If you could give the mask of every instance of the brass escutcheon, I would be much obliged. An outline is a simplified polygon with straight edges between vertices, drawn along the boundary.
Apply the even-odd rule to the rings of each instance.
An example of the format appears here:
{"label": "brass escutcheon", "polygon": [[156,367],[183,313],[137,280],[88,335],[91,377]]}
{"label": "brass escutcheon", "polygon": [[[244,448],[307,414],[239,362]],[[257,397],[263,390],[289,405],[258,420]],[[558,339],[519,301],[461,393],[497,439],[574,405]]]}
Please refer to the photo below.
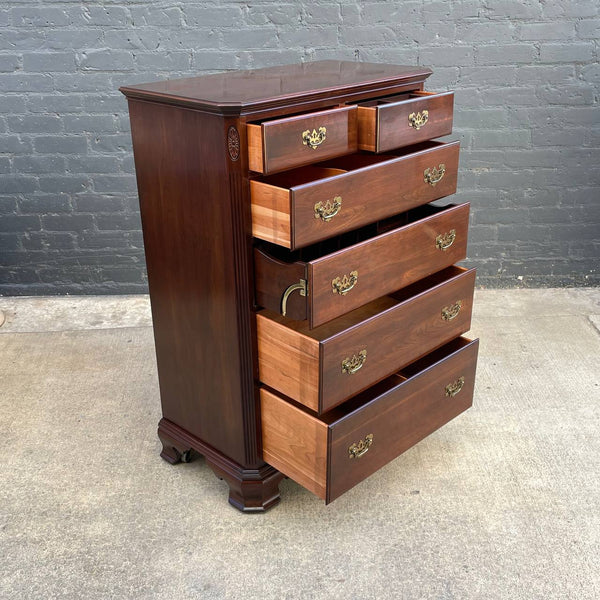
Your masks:
{"label": "brass escutcheon", "polygon": [[367,355],[367,350],[363,348],[359,353],[354,355],[350,358],[345,358],[341,363],[341,369],[342,373],[349,374],[353,374],[360,370],[363,366],[366,361]]}
{"label": "brass escutcheon", "polygon": [[354,443],[349,446],[348,450],[350,459],[355,458],[359,458],[367,453],[373,442],[374,434],[367,434],[364,439]]}
{"label": "brass escutcheon", "polygon": [[424,181],[434,187],[441,181],[444,176],[445,172],[445,164],[442,163],[437,167],[428,168],[424,170]]}
{"label": "brass escutcheon", "polygon": [[450,231],[444,234],[437,235],[435,241],[437,249],[442,251],[446,251],[449,247],[450,248],[456,239],[456,229],[451,229]]}
{"label": "brass escutcheon", "polygon": [[441,316],[442,320],[446,321],[450,321],[457,317],[461,309],[462,305],[462,300],[460,300],[455,303],[451,305],[444,307],[441,311]]}
{"label": "brass escutcheon", "polygon": [[445,388],[445,397],[453,397],[457,395],[462,389],[464,385],[466,377],[462,376],[452,383],[448,384]]}
{"label": "brass escutcheon", "polygon": [[351,271],[349,276],[345,274],[341,277],[337,277],[332,280],[332,293],[337,294],[344,295],[354,288],[357,283],[358,279],[358,271]]}
{"label": "brass escutcheon", "polygon": [[428,117],[429,113],[428,110],[423,110],[422,112],[412,113],[408,116],[409,125],[415,129],[418,130],[425,125],[428,121]]}
{"label": "brass escutcheon", "polygon": [[342,200],[341,196],[335,196],[332,201],[328,200],[325,202],[319,201],[314,206],[315,219],[320,219],[326,222],[330,220],[334,217],[340,212],[342,204]]}
{"label": "brass escutcheon", "polygon": [[307,145],[313,149],[317,149],[326,139],[326,127],[318,127],[318,131],[315,129],[311,130],[305,130],[302,134],[303,145]]}

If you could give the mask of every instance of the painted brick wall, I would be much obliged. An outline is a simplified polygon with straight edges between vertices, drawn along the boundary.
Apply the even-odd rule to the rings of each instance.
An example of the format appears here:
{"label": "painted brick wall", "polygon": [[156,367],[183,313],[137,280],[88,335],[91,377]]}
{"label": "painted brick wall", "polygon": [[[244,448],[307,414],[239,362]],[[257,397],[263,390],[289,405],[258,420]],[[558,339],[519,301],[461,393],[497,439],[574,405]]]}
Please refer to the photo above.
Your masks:
{"label": "painted brick wall", "polygon": [[479,282],[485,285],[553,285],[598,283],[600,222],[599,6],[598,0],[498,0],[289,2],[120,1],[5,0],[0,6],[0,294],[141,292],[147,290],[126,104],[117,89],[120,85],[221,70],[257,67],[327,58],[429,65],[435,70],[428,89],[456,89],[455,136],[463,140],[458,200],[473,202],[469,262],[479,268]]}

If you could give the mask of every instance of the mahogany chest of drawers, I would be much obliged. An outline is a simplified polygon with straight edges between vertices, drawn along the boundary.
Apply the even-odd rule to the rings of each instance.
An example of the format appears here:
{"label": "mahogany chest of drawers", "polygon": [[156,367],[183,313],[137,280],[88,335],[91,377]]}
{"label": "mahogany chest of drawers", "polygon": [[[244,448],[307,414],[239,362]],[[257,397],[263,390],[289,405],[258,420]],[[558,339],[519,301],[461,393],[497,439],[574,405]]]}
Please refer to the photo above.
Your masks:
{"label": "mahogany chest of drawers", "polygon": [[215,473],[229,483],[231,504],[244,511],[262,511],[279,501],[278,484],[285,474],[329,502],[472,405],[478,342],[461,337],[470,327],[475,272],[454,265],[466,256],[469,204],[429,204],[456,192],[459,144],[431,141],[452,132],[453,94],[423,91],[431,71],[425,68],[335,61],[322,62],[167,81],[121,88],[128,99],[149,281],[163,417],[158,428],[163,458],[173,464],[201,453]]}

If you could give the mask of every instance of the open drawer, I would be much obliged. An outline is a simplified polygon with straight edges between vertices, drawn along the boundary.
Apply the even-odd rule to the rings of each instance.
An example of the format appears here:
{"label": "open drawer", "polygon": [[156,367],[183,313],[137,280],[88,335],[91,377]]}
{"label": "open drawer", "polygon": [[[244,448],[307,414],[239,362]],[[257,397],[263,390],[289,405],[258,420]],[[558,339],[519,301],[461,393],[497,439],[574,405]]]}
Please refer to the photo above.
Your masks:
{"label": "open drawer", "polygon": [[292,402],[265,388],[260,390],[263,458],[268,463],[329,503],[465,410],[472,405],[478,348],[478,341],[458,338],[354,398],[347,403],[320,417],[311,414]]}
{"label": "open drawer", "polygon": [[452,133],[454,92],[436,93],[416,91],[403,94],[358,103],[358,149],[379,153],[446,135]]}
{"label": "open drawer", "polygon": [[264,310],[257,313],[257,329],[259,376],[261,382],[319,414],[324,413],[401,368],[469,330],[470,326],[475,276],[475,270],[452,266],[401,290],[392,295],[383,297],[310,331],[306,322],[290,322],[272,311]]}
{"label": "open drawer", "polygon": [[311,329],[365,304],[395,291],[464,259],[466,254],[469,213],[469,203],[441,207],[426,205],[388,219],[294,252],[269,244],[254,248],[256,304],[296,320],[307,320]]}
{"label": "open drawer", "polygon": [[456,189],[459,151],[459,143],[426,142],[389,155],[354,154],[270,176],[251,179],[250,184],[253,236],[290,249],[299,248],[455,193]]}
{"label": "open drawer", "polygon": [[357,106],[350,105],[338,107],[328,110],[311,112],[290,117],[267,120],[260,123],[247,123],[248,155],[248,165],[250,170],[266,174],[293,168],[357,151]]}

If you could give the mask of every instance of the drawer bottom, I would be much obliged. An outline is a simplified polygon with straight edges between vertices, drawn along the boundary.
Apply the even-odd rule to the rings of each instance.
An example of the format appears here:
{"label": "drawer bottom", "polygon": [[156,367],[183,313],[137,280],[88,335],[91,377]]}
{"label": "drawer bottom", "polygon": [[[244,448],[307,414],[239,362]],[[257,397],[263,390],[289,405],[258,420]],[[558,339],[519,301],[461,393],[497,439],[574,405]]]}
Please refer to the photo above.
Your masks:
{"label": "drawer bottom", "polygon": [[265,388],[260,391],[263,455],[265,461],[329,503],[472,405],[478,346],[478,341],[458,338],[355,397],[343,405],[319,417],[293,402]]}

